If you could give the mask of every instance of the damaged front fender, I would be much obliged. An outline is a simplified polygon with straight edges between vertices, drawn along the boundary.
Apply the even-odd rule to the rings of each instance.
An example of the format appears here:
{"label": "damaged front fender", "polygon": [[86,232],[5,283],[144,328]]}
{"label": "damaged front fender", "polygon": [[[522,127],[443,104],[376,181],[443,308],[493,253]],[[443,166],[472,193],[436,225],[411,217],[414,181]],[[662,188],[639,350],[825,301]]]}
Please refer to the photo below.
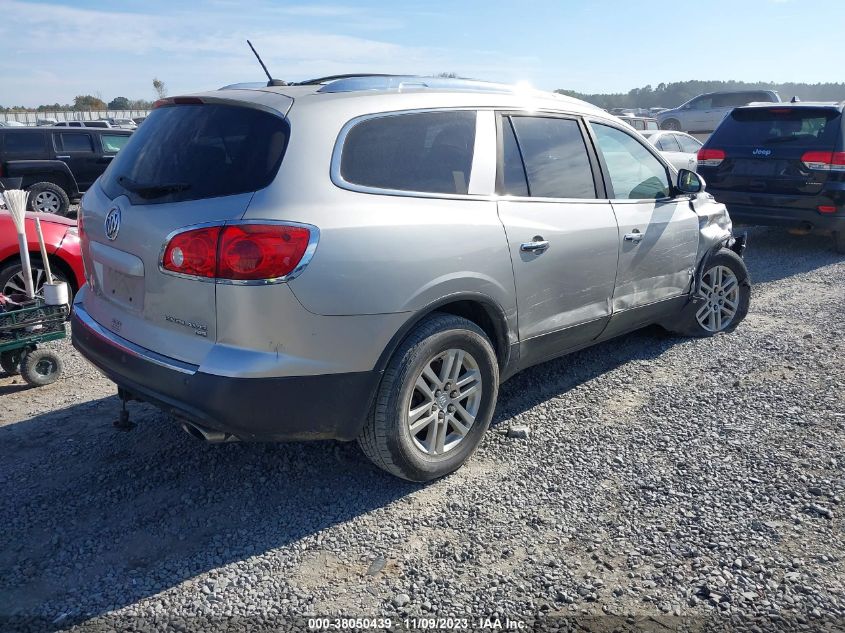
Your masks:
{"label": "damaged front fender", "polygon": [[737,237],[733,235],[732,221],[725,205],[718,202],[710,194],[702,193],[692,199],[690,203],[693,210],[699,218],[699,232],[700,236],[697,257],[698,264],[693,284],[690,290],[690,296],[695,297],[699,289],[699,284],[710,257],[724,247],[729,248],[742,257],[744,253],[747,240],[747,234]]}

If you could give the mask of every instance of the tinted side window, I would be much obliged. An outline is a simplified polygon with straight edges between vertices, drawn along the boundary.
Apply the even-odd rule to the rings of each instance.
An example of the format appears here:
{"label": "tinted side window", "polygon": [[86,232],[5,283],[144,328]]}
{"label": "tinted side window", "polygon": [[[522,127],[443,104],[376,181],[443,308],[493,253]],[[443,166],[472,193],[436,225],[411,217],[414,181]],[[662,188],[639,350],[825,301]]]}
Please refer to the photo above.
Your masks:
{"label": "tinted side window", "polygon": [[529,193],[532,197],[573,198],[596,198],[594,181],[586,146],[577,121],[570,119],[516,116],[511,118],[524,162],[528,181]]}
{"label": "tinted side window", "polygon": [[357,123],[347,134],[342,151],[341,175],[346,182],[382,189],[453,194],[467,194],[470,177],[475,139],[476,113],[469,111],[443,111],[377,117]]}
{"label": "tinted side window", "polygon": [[503,144],[503,195],[528,196],[529,192],[522,158],[511,123],[509,118],[505,117],[502,120]]}
{"label": "tinted side window", "polygon": [[666,169],[660,161],[630,134],[609,126],[592,123],[592,127],[596,136],[600,151],[604,158],[613,188],[613,199],[657,199],[669,197],[671,193]]}
{"label": "tinted side window", "polygon": [[46,135],[42,132],[33,131],[31,132],[25,132],[7,133],[4,146],[5,152],[11,154],[42,154],[46,152]]}
{"label": "tinted side window", "polygon": [[56,136],[60,136],[59,142],[55,144],[65,152],[86,152],[93,153],[93,147],[90,135],[81,133],[62,133]]}

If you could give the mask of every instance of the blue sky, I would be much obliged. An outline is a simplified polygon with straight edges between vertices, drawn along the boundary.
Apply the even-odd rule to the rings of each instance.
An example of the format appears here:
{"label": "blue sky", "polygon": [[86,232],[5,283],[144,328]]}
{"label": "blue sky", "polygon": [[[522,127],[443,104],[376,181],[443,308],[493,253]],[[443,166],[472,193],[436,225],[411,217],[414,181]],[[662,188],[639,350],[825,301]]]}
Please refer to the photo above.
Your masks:
{"label": "blue sky", "polygon": [[401,72],[425,74],[449,71],[463,76],[509,82],[526,81],[541,89],[567,88],[587,92],[625,92],[634,87],[690,79],[721,79],[818,82],[843,80],[840,46],[845,15],[845,0],[472,0],[283,2],[276,0],[211,0],[191,3],[174,0],[46,1],[0,0],[0,105],[29,105],[71,101],[76,94],[98,94],[107,101],[116,96],[153,99],[152,77],[165,80],[171,95],[213,88],[229,83],[259,80],[263,77],[244,41],[251,38],[275,76],[289,81],[344,72]]}

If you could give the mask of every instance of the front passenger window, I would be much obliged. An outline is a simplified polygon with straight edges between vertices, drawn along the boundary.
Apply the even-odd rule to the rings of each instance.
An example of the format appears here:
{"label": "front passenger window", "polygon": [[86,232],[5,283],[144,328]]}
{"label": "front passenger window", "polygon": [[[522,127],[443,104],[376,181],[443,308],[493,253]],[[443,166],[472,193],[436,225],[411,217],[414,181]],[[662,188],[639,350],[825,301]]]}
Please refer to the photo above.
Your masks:
{"label": "front passenger window", "polygon": [[601,124],[591,123],[601,153],[604,159],[611,181],[614,199],[658,199],[670,197],[671,191],[666,168],[658,159],[630,134],[619,129]]}

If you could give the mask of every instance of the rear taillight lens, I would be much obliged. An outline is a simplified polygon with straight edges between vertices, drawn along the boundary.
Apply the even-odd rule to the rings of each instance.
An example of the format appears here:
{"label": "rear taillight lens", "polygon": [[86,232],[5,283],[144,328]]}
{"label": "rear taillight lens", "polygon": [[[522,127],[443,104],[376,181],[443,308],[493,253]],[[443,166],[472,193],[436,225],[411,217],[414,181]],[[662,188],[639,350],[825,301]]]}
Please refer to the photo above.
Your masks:
{"label": "rear taillight lens", "polygon": [[162,268],[172,272],[198,277],[211,278],[216,277],[217,247],[222,227],[207,227],[183,232],[176,235],[167,243],[162,261]]}
{"label": "rear taillight lens", "polygon": [[224,229],[220,239],[217,276],[224,279],[239,280],[264,280],[284,277],[294,270],[301,260],[308,246],[310,238],[310,229],[298,226],[245,224],[229,226]]}
{"label": "rear taillight lens", "polygon": [[227,280],[255,281],[276,280],[290,275],[301,263],[316,230],[303,226],[279,224],[239,224],[193,229],[176,234],[166,245],[161,264],[162,270],[191,276]]}
{"label": "rear taillight lens", "polygon": [[697,157],[698,165],[703,166],[714,167],[718,166],[722,163],[726,156],[725,151],[718,149],[713,149],[703,148],[699,150]]}
{"label": "rear taillight lens", "polygon": [[845,152],[808,151],[802,155],[801,160],[807,168],[812,170],[839,171],[845,172]]}
{"label": "rear taillight lens", "polygon": [[832,214],[837,212],[837,207],[830,205],[821,205],[817,207],[819,213],[828,214]]}

